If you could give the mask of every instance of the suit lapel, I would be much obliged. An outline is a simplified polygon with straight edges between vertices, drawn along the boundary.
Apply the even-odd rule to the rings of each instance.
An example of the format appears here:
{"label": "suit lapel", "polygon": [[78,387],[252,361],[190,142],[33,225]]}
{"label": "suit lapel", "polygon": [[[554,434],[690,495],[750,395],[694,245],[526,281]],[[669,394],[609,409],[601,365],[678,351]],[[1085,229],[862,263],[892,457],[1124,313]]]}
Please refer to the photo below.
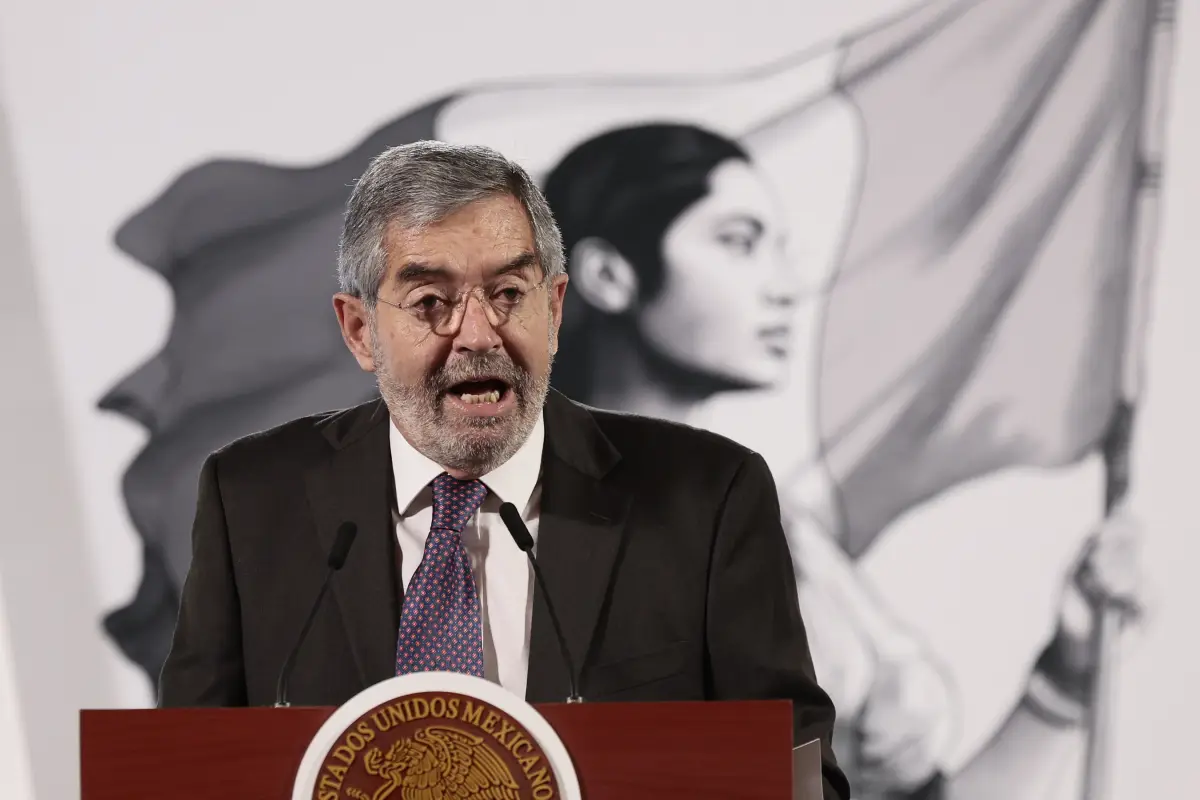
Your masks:
{"label": "suit lapel", "polygon": [[[604,607],[624,532],[625,520],[632,497],[628,491],[603,479],[620,458],[589,412],[552,391],[546,406],[546,442],[542,472],[542,495],[536,555],[564,631],[568,647],[577,670],[583,671]],[[566,699],[570,684],[540,587],[535,589],[526,698],[531,702],[554,702]]]}
{"label": "suit lapel", "polygon": [[394,651],[399,617],[395,542],[391,517],[392,478],[386,409],[381,401],[375,401],[328,418],[322,431],[334,448],[329,457],[306,472],[306,490],[323,552],[328,552],[340,524],[351,520],[358,526],[358,534],[343,568],[333,581],[331,591],[343,617],[354,659],[365,687],[394,675]]}

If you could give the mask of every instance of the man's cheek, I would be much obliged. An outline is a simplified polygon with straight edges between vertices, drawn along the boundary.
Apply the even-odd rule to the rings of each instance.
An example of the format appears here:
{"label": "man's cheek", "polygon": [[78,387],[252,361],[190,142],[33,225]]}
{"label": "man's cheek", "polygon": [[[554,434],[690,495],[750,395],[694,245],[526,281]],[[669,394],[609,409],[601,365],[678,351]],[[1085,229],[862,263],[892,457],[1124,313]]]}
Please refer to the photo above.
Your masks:
{"label": "man's cheek", "polygon": [[546,341],[546,332],[528,329],[522,329],[513,332],[503,339],[505,353],[515,366],[521,369],[532,370],[539,361],[538,346],[539,342],[544,348]]}
{"label": "man's cheek", "polygon": [[446,389],[447,378],[444,373],[444,363],[433,363],[429,364],[422,364],[420,370],[412,375],[412,385],[420,385],[432,392],[440,393]]}

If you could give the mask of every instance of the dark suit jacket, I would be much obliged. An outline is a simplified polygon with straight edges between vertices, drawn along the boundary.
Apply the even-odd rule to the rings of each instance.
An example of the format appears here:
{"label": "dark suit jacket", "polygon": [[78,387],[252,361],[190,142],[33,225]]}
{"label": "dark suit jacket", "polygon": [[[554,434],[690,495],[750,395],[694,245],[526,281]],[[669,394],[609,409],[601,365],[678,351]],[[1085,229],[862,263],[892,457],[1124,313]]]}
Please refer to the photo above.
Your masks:
{"label": "dark suit jacket", "polygon": [[[830,750],[835,708],[814,677],[773,479],[761,456],[718,435],[663,421],[584,408],[552,390],[545,409],[546,434],[537,554],[573,656],[581,665],[580,692],[588,701],[632,701],[783,698],[793,700],[795,742],[822,739],[827,798],[848,798],[848,786]],[[379,400],[348,410],[299,420],[234,443],[210,456],[202,469],[191,564],[172,648],[161,675],[160,706],[271,705],[278,676],[324,576],[326,556],[338,526],[349,519],[358,525],[358,537],[313,624],[290,681],[290,700],[299,705],[339,705],[366,687],[393,676],[400,603],[386,407]],[[558,702],[568,695],[568,678],[541,593],[535,591],[527,692],[529,702]]]}

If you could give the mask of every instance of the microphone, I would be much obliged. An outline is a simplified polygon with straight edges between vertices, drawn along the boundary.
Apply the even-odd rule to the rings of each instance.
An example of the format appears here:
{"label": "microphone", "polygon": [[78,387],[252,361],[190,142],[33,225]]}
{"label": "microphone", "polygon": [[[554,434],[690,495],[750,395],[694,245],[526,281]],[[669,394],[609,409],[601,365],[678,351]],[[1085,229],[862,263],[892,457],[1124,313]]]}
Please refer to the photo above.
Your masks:
{"label": "microphone", "polygon": [[526,554],[533,569],[536,581],[541,590],[568,673],[570,685],[570,695],[567,699],[567,703],[578,703],[584,701],[578,692],[575,669],[564,636],[541,571],[533,554],[534,541],[517,508],[512,503],[506,502],[500,506],[499,513],[501,518],[518,547]]}
{"label": "microphone", "polygon": [[288,682],[300,649],[307,636],[316,614],[327,591],[334,573],[343,567],[357,534],[357,527],[354,522],[346,521],[341,524],[337,530],[334,543],[329,552],[327,560],[327,571],[324,581],[297,640],[280,673],[277,686],[276,708],[288,707],[287,694]]}

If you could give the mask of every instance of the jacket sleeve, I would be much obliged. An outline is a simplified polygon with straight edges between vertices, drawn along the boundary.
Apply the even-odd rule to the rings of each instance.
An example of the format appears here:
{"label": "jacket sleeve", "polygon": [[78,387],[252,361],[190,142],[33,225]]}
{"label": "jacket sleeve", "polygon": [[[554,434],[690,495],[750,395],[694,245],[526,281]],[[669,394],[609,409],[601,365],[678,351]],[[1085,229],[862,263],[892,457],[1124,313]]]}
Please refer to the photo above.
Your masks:
{"label": "jacket sleeve", "polygon": [[241,640],[240,605],[234,573],[226,519],[219,483],[217,454],[205,460],[200,476],[197,509],[192,534],[192,558],[182,593],[180,608],[171,648],[160,677],[158,706],[163,707],[210,706],[243,706],[247,704]]}
{"label": "jacket sleeve", "polygon": [[818,685],[799,608],[791,559],[781,521],[780,505],[775,484],[766,462],[757,454],[750,454],[741,464],[729,488],[719,516],[709,573],[707,639],[712,693],[715,699],[790,699],[793,703],[795,746],[819,738],[822,752],[825,800],[849,800],[849,785],[831,749],[835,710],[831,699]]}

